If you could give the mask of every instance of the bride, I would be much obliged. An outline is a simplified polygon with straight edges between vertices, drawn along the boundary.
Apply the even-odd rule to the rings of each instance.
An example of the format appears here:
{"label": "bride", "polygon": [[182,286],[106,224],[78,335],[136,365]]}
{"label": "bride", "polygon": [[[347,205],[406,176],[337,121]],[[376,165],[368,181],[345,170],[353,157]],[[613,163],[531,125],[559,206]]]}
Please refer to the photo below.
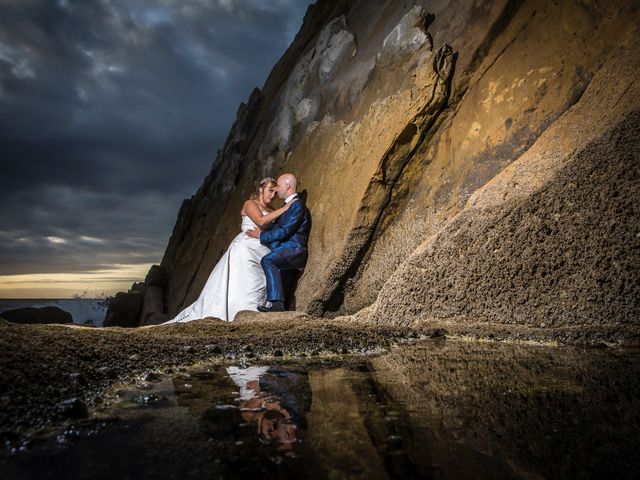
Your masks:
{"label": "bride", "polygon": [[258,227],[263,229],[286,211],[293,201],[274,211],[270,206],[276,195],[277,180],[267,176],[257,184],[255,193],[245,202],[241,211],[242,220],[241,231],[233,240],[227,250],[214,268],[197,300],[183,310],[173,319],[165,323],[187,322],[208,317],[214,317],[227,321],[233,321],[238,311],[245,310],[257,311],[257,305],[264,305],[266,298],[266,279],[260,262],[263,256],[270,252],[269,248],[260,244],[260,240],[249,237],[245,232]]}

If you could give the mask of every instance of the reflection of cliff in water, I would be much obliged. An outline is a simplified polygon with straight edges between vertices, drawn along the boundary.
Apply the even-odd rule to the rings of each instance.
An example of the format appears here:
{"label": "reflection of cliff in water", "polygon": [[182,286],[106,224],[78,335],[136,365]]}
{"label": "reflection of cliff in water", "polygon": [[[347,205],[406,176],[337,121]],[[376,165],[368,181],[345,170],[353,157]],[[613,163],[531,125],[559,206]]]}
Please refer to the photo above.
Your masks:
{"label": "reflection of cliff in water", "polygon": [[585,350],[493,343],[466,343],[444,342],[435,347],[420,347],[405,349],[372,360],[373,381],[385,403],[396,402],[404,406],[402,426],[403,449],[411,463],[423,474],[437,470],[443,479],[482,473],[482,466],[491,457],[500,459],[518,475],[528,472],[552,478],[598,477],[627,478],[638,474],[637,452],[640,445],[640,358],[637,351]]}

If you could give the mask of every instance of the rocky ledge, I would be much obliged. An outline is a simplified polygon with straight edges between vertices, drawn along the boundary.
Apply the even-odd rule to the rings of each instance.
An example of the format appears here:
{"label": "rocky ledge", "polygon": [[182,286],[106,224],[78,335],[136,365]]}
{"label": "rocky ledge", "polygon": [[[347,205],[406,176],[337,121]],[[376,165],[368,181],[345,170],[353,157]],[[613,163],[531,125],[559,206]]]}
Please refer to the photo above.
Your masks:
{"label": "rocky ledge", "polygon": [[296,312],[265,314],[242,312],[233,324],[211,318],[187,323],[130,329],[117,327],[101,329],[61,325],[21,325],[0,320],[0,372],[5,386],[0,397],[0,436],[6,445],[14,445],[38,432],[89,416],[92,407],[102,402],[104,394],[113,385],[160,372],[169,372],[203,361],[230,361],[329,357],[339,355],[380,353],[396,345],[430,337],[446,337],[468,340],[501,340],[554,343],[559,342],[605,347],[612,344],[627,346],[640,345],[640,330],[619,332],[614,328],[605,329],[600,327],[587,331],[583,328],[531,328],[522,326],[458,321],[422,320],[409,325],[377,324],[366,323],[354,317],[327,319]]}
{"label": "rocky ledge", "polygon": [[70,418],[76,419],[87,416],[92,406],[101,402],[103,395],[110,386],[159,370],[165,371],[207,360],[296,356],[300,357],[372,352],[418,336],[414,329],[404,326],[369,326],[365,328],[359,323],[312,318],[304,314],[288,312],[280,314],[270,314],[255,323],[256,314],[247,314],[232,324],[211,318],[185,324],[129,329],[119,327],[99,329],[76,326],[52,325],[21,325],[0,320],[0,374],[4,386],[0,398],[0,435],[4,443],[15,443],[41,429],[58,425]]}

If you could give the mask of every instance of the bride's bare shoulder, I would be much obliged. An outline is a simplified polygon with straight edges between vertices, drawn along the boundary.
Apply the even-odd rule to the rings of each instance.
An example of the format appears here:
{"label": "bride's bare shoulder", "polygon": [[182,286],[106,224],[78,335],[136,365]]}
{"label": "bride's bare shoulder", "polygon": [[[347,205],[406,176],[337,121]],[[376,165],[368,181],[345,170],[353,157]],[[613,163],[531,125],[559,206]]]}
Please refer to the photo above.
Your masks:
{"label": "bride's bare shoulder", "polygon": [[252,199],[247,199],[249,200],[246,200],[240,212],[242,216],[246,216],[247,214],[247,210],[249,209],[253,209],[258,208],[256,209],[260,210],[259,206],[256,200]]}

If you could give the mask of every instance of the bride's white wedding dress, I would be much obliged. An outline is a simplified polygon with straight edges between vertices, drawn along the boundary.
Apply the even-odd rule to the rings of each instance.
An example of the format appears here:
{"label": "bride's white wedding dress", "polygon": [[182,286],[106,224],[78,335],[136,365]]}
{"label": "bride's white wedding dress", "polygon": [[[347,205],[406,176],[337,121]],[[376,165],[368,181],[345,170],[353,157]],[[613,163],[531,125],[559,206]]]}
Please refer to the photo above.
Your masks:
{"label": "bride's white wedding dress", "polygon": [[237,313],[242,310],[250,310],[257,311],[257,305],[264,305],[266,298],[266,279],[260,262],[263,256],[270,252],[269,248],[260,244],[260,240],[249,237],[245,232],[258,227],[248,216],[242,215],[241,232],[234,239],[227,250],[214,268],[197,300],[179,313],[174,319],[164,323],[186,322],[207,317],[215,317],[227,321],[233,321]]}

